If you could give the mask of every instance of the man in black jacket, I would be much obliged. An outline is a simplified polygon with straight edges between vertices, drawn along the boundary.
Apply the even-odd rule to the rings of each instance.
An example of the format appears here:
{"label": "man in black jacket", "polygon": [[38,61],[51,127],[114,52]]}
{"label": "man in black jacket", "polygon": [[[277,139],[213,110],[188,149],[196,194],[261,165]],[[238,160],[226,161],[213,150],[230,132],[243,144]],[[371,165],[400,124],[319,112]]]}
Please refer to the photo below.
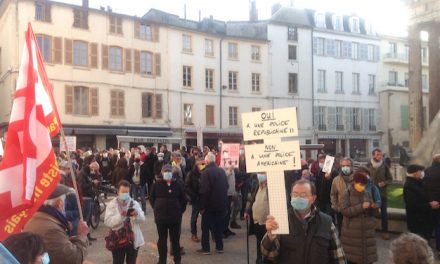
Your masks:
{"label": "man in black jacket", "polygon": [[[428,193],[429,197],[431,201],[440,201],[440,154],[435,154],[433,157],[433,161],[431,166],[425,170],[425,176],[423,180]],[[435,223],[434,223],[436,242],[436,247],[439,252],[440,250],[440,211],[436,210],[434,213],[434,217]]]}
{"label": "man in black jacket", "polygon": [[202,247],[198,252],[205,255],[209,255],[210,253],[209,231],[211,230],[214,236],[216,243],[216,249],[217,253],[223,253],[223,242],[222,234],[224,230],[224,218],[226,211],[228,200],[227,191],[229,186],[228,185],[226,174],[224,170],[218,167],[215,163],[215,156],[211,151],[205,156],[206,167],[202,173],[201,178],[201,189],[200,212],[202,215],[202,239],[201,243]]}

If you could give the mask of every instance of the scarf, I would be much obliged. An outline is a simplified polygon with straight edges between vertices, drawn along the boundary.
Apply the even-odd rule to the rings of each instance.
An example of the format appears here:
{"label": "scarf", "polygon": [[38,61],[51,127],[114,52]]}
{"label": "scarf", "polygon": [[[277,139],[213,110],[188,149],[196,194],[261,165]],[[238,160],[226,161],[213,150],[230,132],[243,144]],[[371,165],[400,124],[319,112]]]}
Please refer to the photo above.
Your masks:
{"label": "scarf", "polygon": [[383,161],[384,160],[378,161],[380,162],[376,162],[373,158],[370,160],[373,167],[374,168],[376,169],[380,167],[381,165],[382,167]]}
{"label": "scarf", "polygon": [[38,211],[41,212],[45,213],[56,219],[60,223],[59,225],[65,230],[67,235],[71,234],[70,233],[70,230],[67,218],[66,217],[66,216],[57,209],[55,207],[46,205],[42,205],[39,209]]}

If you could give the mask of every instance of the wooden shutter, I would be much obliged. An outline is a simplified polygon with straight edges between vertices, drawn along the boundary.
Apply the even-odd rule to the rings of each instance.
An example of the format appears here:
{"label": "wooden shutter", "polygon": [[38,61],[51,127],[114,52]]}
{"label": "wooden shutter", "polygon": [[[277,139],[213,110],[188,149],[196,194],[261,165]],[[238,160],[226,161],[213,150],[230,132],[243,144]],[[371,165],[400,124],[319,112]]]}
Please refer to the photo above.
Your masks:
{"label": "wooden shutter", "polygon": [[90,91],[89,96],[89,103],[90,101],[89,107],[90,105],[89,109],[90,113],[88,114],[96,116],[99,114],[99,101],[98,92],[98,88],[90,88],[89,91]]}
{"label": "wooden shutter", "polygon": [[154,42],[159,42],[159,27],[156,25],[151,25],[152,29],[153,39]]}
{"label": "wooden shutter", "polygon": [[124,91],[118,91],[118,115],[120,116],[124,116],[125,114],[125,96]]}
{"label": "wooden shutter", "polygon": [[62,38],[60,37],[53,37],[53,54],[52,58],[53,58],[52,62],[55,63],[62,64]]}
{"label": "wooden shutter", "polygon": [[115,90],[111,90],[110,98],[111,97],[110,103],[110,107],[111,111],[110,110],[111,116],[116,116],[117,114],[117,91]]}
{"label": "wooden shutter", "polygon": [[156,94],[155,97],[155,118],[160,119],[162,118],[162,95],[160,94]]}
{"label": "wooden shutter", "polygon": [[102,45],[101,52],[102,50],[102,69],[108,69],[108,46],[106,45]]}
{"label": "wooden shutter", "polygon": [[98,68],[98,44],[96,43],[90,43],[89,46],[90,53],[89,54],[89,66],[92,68]]}
{"label": "wooden shutter", "polygon": [[73,86],[67,85],[65,87],[65,114],[73,114],[73,102],[74,98],[73,93]]}
{"label": "wooden shutter", "polygon": [[65,39],[65,64],[72,64],[72,57],[73,51],[72,53],[73,47],[73,43],[71,39]]}
{"label": "wooden shutter", "polygon": [[137,20],[134,24],[134,34],[135,38],[140,38],[140,22],[138,21]]}
{"label": "wooden shutter", "polygon": [[45,14],[44,21],[49,22],[51,22],[51,5],[46,3],[45,6]]}
{"label": "wooden shutter", "polygon": [[142,117],[144,118],[148,117],[148,94],[146,93],[142,93],[141,103],[142,105]]}
{"label": "wooden shutter", "polygon": [[160,76],[161,74],[161,57],[160,53],[156,53],[154,57],[154,68],[155,74],[156,76]]}
{"label": "wooden shutter", "polygon": [[138,50],[134,50],[134,72],[138,74],[140,74],[140,51]]}
{"label": "wooden shutter", "polygon": [[121,17],[117,17],[116,20],[116,25],[117,33],[119,34],[123,34],[122,29],[122,24],[123,26],[122,19]]}
{"label": "wooden shutter", "polygon": [[125,49],[125,71],[128,72],[132,72],[132,50],[130,49]]}

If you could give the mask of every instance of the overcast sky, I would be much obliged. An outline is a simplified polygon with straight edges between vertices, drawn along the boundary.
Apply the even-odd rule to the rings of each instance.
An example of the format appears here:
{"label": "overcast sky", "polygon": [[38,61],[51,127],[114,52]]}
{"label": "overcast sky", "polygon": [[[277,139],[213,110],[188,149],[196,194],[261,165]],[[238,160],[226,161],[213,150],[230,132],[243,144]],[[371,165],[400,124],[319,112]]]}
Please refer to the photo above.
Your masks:
{"label": "overcast sky", "polygon": [[[401,0],[256,0],[259,17],[259,19],[268,19],[270,15],[272,5],[278,2],[285,6],[292,5],[299,8],[309,8],[322,11],[337,12],[343,14],[356,14],[371,21],[378,32],[390,35],[401,35],[405,33],[407,27],[408,13]],[[114,12],[130,15],[143,16],[149,9],[154,8],[184,17],[184,5],[186,4],[187,19],[198,20],[200,10],[202,18],[212,15],[216,19],[228,21],[229,20],[248,20],[249,16],[249,0],[123,0],[89,0],[90,7],[97,8],[110,6]],[[82,0],[56,0],[56,1],[72,3],[78,5],[82,5]]]}

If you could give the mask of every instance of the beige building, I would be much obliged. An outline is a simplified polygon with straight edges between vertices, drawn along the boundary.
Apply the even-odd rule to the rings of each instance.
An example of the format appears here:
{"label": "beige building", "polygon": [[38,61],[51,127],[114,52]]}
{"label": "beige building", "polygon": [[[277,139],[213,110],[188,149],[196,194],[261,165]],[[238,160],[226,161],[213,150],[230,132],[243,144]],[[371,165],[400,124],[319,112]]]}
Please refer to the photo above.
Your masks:
{"label": "beige building", "polygon": [[265,24],[215,21],[211,18],[196,22],[179,18],[173,15],[152,9],[142,18],[113,13],[109,10],[89,8],[87,0],[80,6],[49,1],[5,0],[0,2],[0,133],[6,132],[27,24],[31,22],[44,58],[48,76],[53,87],[55,99],[66,134],[77,136],[77,147],[91,147],[104,148],[122,146],[167,144],[174,147],[197,144],[197,133],[204,138],[203,145],[216,146],[218,140],[241,142],[240,113],[267,108],[270,106],[267,63],[268,51],[267,30]]}

